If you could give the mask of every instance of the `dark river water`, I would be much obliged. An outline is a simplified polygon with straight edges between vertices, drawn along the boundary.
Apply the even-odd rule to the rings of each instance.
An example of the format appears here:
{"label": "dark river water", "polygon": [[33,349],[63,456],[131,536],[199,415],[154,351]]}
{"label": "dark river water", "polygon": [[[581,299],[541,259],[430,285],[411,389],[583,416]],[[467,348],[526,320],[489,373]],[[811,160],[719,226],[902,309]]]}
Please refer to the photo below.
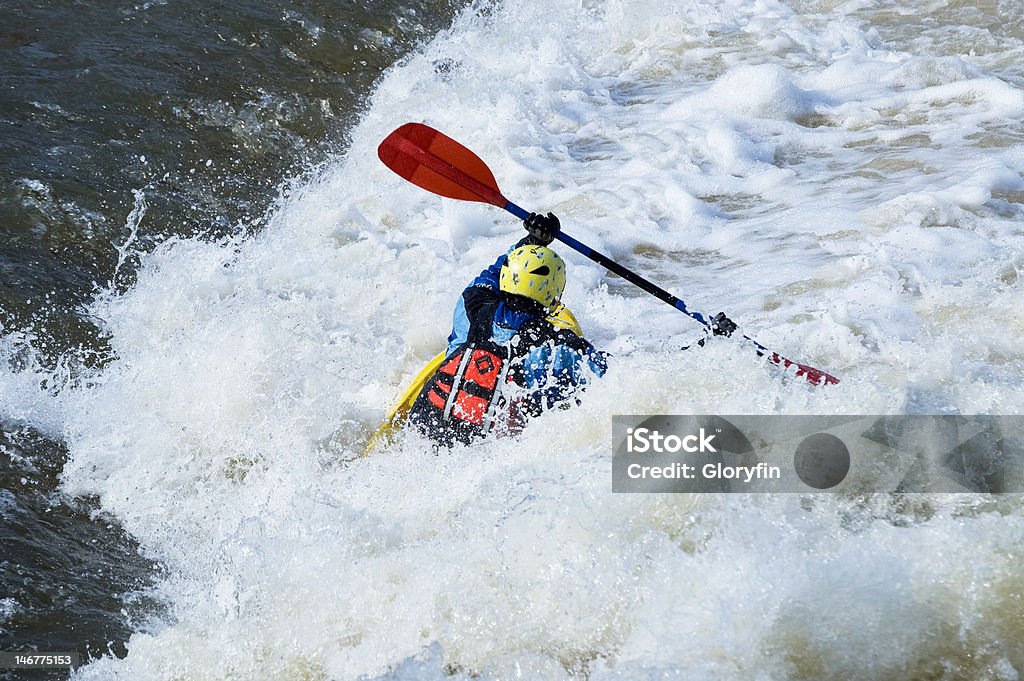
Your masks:
{"label": "dark river water", "polygon": [[[98,288],[131,283],[132,260],[124,246],[142,250],[169,237],[202,234],[211,238],[258,230],[271,202],[285,187],[346,147],[346,130],[356,121],[375,80],[390,65],[451,22],[458,0],[194,2],[187,0],[0,2],[0,331],[21,335],[51,364],[72,353],[84,364],[104,362],[106,343],[82,309]],[[18,422],[17,414],[0,414],[0,650],[78,651],[82,656],[123,651],[123,642],[138,623],[159,612],[158,600],[141,595],[161,568],[140,556],[136,545],[87,499],[70,499],[56,489],[65,452],[61,444]],[[145,192],[146,218],[133,233],[134,192]],[[66,672],[31,672],[38,678],[66,676]],[[0,671],[3,677],[30,672]]]}

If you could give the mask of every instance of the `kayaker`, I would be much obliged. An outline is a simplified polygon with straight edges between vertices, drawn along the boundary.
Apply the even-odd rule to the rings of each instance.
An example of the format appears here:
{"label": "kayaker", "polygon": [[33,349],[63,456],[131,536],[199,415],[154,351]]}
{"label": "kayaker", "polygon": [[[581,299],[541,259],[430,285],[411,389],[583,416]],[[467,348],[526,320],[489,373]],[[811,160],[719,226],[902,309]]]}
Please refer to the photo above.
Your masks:
{"label": "kayaker", "polygon": [[548,246],[561,227],[557,216],[532,213],[524,222],[528,235],[500,257],[465,288],[456,305],[445,361],[421,390],[409,414],[409,422],[439,444],[468,443],[493,431],[516,432],[526,420],[558,405],[568,405],[588,380],[605,374],[608,358],[582,337],[571,313],[560,303],[567,279],[564,260]]}

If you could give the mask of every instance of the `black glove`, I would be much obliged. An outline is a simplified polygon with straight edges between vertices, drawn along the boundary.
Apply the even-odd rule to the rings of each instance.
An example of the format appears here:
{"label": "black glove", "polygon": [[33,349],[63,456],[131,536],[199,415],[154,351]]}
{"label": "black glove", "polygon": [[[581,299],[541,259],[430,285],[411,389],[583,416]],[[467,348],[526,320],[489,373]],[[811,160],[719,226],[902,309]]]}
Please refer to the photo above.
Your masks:
{"label": "black glove", "polygon": [[555,234],[560,231],[560,224],[558,218],[549,212],[546,216],[532,212],[524,222],[524,226],[529,233],[540,245],[547,246],[554,238]]}
{"label": "black glove", "polygon": [[729,337],[737,329],[737,325],[726,316],[724,312],[720,312],[712,319],[710,324],[712,331],[715,336],[724,336]]}

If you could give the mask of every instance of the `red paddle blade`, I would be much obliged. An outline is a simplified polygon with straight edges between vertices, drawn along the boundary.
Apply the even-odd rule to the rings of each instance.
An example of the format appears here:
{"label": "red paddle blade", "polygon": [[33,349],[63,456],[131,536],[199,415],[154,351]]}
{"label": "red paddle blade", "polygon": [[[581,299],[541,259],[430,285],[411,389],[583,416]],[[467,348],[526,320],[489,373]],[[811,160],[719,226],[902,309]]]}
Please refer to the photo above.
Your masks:
{"label": "red paddle blade", "polygon": [[777,353],[772,353],[768,356],[770,361],[780,366],[784,369],[788,369],[792,366],[796,366],[797,370],[795,376],[803,378],[813,385],[822,385],[839,384],[838,378],[821,370],[800,363],[794,362],[781,356]]}
{"label": "red paddle blade", "polygon": [[444,197],[488,203],[503,208],[509,203],[502,195],[494,177],[487,165],[474,153],[459,143],[427,125],[416,123],[407,123],[394,131],[379,145],[378,156],[384,164],[400,176],[422,188]]}

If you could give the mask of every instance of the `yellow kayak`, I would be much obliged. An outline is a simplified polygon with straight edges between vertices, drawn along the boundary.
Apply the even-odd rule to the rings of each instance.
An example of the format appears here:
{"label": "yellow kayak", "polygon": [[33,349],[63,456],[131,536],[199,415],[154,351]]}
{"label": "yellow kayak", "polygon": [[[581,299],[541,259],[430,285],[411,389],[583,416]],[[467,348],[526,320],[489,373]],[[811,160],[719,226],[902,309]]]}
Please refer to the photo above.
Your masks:
{"label": "yellow kayak", "polygon": [[[395,432],[403,427],[409,412],[423,387],[444,361],[446,354],[443,350],[433,358],[422,368],[399,398],[397,402],[388,412],[383,422],[367,443],[363,455],[368,456],[378,448],[388,443]],[[582,337],[582,332],[576,319],[569,309],[560,303],[548,316],[548,320],[557,327],[567,329]]]}
{"label": "yellow kayak", "polygon": [[389,411],[385,419],[368,442],[363,455],[368,456],[378,447],[383,445],[390,441],[394,432],[402,427],[415,401],[426,382],[430,379],[445,359],[445,352],[441,352],[429,361],[421,370],[402,394],[397,402]]}

